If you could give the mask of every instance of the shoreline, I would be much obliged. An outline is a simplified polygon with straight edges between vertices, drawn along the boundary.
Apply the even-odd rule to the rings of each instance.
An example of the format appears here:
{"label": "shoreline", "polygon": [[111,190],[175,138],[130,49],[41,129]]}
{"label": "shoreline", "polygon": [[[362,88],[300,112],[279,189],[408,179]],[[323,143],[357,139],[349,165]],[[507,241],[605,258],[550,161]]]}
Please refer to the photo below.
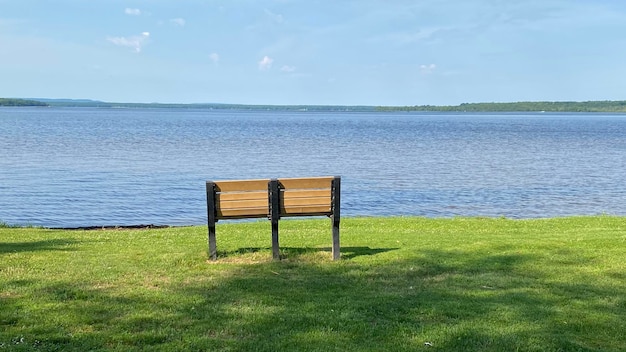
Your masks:
{"label": "shoreline", "polygon": [[68,227],[42,227],[51,230],[116,230],[139,229],[157,229],[177,227],[197,226],[195,225],[186,225],[179,226],[165,225],[143,224],[137,225],[116,225],[94,226],[90,226]]}
{"label": "shoreline", "polygon": [[[378,219],[382,220],[397,219],[411,219],[420,220],[443,221],[463,219],[474,220],[489,220],[494,221],[498,220],[517,221],[536,221],[574,219],[578,218],[583,219],[603,218],[622,219],[626,220],[626,214],[621,215],[611,214],[597,214],[593,215],[570,215],[547,217],[519,218],[499,216],[480,216],[482,215],[468,216],[432,217],[413,215],[369,216],[352,216],[343,217],[342,220],[366,219],[373,220]],[[126,225],[101,225],[66,227],[51,227],[32,225],[13,225],[0,221],[0,229],[37,229],[50,230],[73,231],[96,231],[131,230],[170,229],[190,227],[202,227],[207,225],[205,224],[167,225],[144,224]],[[267,221],[263,219],[236,219],[219,222],[227,224],[236,224],[253,222],[257,222],[261,223]],[[287,221],[310,220],[316,220],[325,221],[325,219],[314,217],[303,217],[296,219],[284,219]]]}

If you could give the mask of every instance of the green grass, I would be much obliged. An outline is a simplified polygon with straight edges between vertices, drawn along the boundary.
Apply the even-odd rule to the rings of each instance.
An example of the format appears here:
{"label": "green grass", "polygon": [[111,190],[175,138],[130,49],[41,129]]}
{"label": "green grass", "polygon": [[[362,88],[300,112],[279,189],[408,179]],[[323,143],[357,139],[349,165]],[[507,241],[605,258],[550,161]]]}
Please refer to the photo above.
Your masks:
{"label": "green grass", "polygon": [[206,261],[206,227],[140,230],[74,231],[6,227],[0,229],[0,350],[80,351],[95,350],[132,351],[149,350],[184,351],[626,351],[626,218],[602,216],[530,220],[471,218],[439,219],[411,218],[347,218],[341,223],[342,261],[332,262],[330,251],[331,234],[329,220],[283,220],[280,227],[283,262],[271,262],[270,223],[262,222],[217,224],[217,241],[220,258],[216,263]]}

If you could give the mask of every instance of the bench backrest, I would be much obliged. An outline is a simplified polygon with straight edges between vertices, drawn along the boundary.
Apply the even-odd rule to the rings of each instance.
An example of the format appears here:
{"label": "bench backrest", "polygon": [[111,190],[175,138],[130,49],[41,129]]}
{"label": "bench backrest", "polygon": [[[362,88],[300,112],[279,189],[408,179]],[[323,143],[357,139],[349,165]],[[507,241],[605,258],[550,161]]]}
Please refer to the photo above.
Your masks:
{"label": "bench backrest", "polygon": [[333,182],[336,177],[311,177],[307,178],[282,178],[275,180],[264,179],[244,180],[212,181],[206,182],[210,189],[212,183],[215,190],[214,198],[216,220],[225,219],[257,218],[270,217],[271,213],[270,200],[272,196],[271,183],[277,181],[279,193],[278,202],[280,204],[278,216],[283,217],[325,215],[329,216],[333,214]]}
{"label": "bench backrest", "polygon": [[258,179],[256,180],[247,180],[217,181],[213,182],[215,186],[215,201],[216,219],[262,218],[268,216],[269,203],[268,196],[268,179]]}
{"label": "bench backrest", "polygon": [[322,215],[332,215],[332,184],[334,177],[315,177],[313,178],[286,178],[278,179],[278,185],[280,192],[280,216],[299,216]]}

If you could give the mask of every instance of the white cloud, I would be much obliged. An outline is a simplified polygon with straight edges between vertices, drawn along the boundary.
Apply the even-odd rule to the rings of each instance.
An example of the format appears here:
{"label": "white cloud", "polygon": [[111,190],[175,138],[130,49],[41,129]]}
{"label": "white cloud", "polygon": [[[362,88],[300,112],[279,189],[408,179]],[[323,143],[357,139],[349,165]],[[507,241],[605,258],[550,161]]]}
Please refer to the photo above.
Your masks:
{"label": "white cloud", "polygon": [[297,70],[296,69],[294,66],[292,66],[285,65],[281,67],[281,71],[291,73]]}
{"label": "white cloud", "polygon": [[148,41],[150,34],[149,32],[143,32],[139,35],[137,35],[126,37],[107,37],[107,40],[112,43],[119,46],[128,47],[134,49],[135,52],[139,53]]}
{"label": "white cloud", "polygon": [[219,54],[215,53],[211,53],[209,56],[209,57],[214,64],[216,64],[219,62],[219,58],[220,60]]}
{"label": "white cloud", "polygon": [[264,56],[262,60],[258,62],[259,71],[260,70],[269,70],[271,67],[274,60],[271,58],[267,56]]}
{"label": "white cloud", "polygon": [[424,64],[420,65],[420,71],[424,74],[429,74],[434,72],[437,67],[435,64],[431,63],[432,64]]}
{"label": "white cloud", "polygon": [[273,21],[277,23],[283,23],[284,21],[284,19],[282,15],[278,14],[276,14],[266,9],[265,10],[265,14]]}
{"label": "white cloud", "polygon": [[173,18],[175,19],[170,19],[169,22],[177,26],[184,27],[186,23],[186,20],[182,18]]}
{"label": "white cloud", "polygon": [[428,27],[422,28],[416,31],[401,31],[384,34],[373,37],[372,39],[376,41],[389,42],[402,45],[424,42],[430,42],[435,41],[448,33],[451,33],[460,30],[460,27],[446,26],[439,26],[437,27]]}
{"label": "white cloud", "polygon": [[136,8],[126,8],[125,10],[125,14],[135,16],[140,16],[141,14],[141,10]]}

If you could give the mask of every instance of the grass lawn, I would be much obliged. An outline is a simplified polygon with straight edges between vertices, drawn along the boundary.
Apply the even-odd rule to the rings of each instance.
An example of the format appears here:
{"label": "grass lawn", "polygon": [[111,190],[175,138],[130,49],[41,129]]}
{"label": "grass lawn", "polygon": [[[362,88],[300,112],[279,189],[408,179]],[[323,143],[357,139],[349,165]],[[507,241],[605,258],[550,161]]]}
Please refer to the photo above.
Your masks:
{"label": "grass lawn", "polygon": [[82,351],[95,350],[132,351],[149,350],[240,351],[626,351],[626,217],[600,216],[530,220],[473,218],[431,219],[410,217],[392,218],[347,218],[341,222],[342,261],[332,262],[330,251],[331,237],[329,220],[281,220],[281,249],[285,260],[272,263],[270,221],[217,224],[218,262],[207,262],[205,227],[128,230],[75,231],[0,227],[0,350]]}

